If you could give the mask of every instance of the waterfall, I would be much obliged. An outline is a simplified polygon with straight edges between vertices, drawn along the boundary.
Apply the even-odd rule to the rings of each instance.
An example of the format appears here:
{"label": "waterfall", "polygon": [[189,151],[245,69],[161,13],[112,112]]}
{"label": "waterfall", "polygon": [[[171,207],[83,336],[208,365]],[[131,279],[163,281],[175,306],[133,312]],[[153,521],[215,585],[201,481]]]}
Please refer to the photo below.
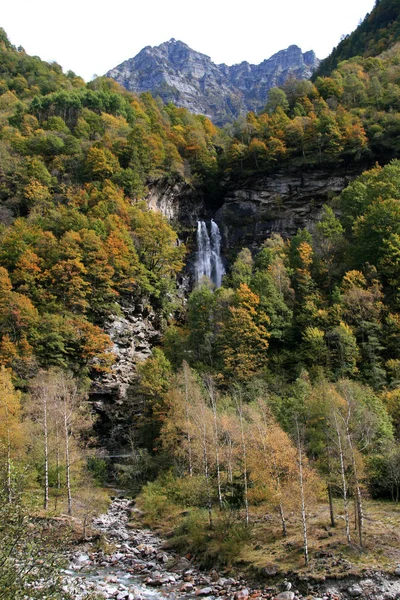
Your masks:
{"label": "waterfall", "polygon": [[212,280],[216,287],[220,287],[222,283],[222,278],[225,273],[225,271],[221,257],[221,236],[219,228],[215,221],[211,219],[211,261],[213,270],[212,271]]}
{"label": "waterfall", "polygon": [[195,272],[196,282],[200,282],[204,276],[209,278],[216,287],[220,287],[222,282],[222,278],[225,273],[225,271],[221,257],[221,235],[218,226],[213,219],[211,220],[210,233],[209,235],[205,221],[198,221],[197,226],[197,251],[195,267]]}

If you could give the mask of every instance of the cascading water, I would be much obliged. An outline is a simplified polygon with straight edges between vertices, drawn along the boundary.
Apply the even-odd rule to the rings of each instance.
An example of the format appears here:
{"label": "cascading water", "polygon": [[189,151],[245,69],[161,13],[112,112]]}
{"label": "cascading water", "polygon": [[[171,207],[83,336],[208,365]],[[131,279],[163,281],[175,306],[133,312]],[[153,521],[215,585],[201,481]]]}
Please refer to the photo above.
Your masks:
{"label": "cascading water", "polygon": [[221,257],[221,235],[218,226],[213,219],[211,220],[210,233],[209,235],[205,221],[198,221],[197,228],[197,253],[195,267],[196,282],[200,282],[204,276],[209,278],[216,287],[220,287],[222,282],[222,278],[225,273],[225,271]]}
{"label": "cascading water", "polygon": [[221,257],[221,236],[219,228],[215,221],[211,219],[211,251],[212,257],[211,261],[213,269],[212,276],[213,276],[212,280],[216,287],[220,287],[222,283],[222,278],[225,273],[225,269]]}

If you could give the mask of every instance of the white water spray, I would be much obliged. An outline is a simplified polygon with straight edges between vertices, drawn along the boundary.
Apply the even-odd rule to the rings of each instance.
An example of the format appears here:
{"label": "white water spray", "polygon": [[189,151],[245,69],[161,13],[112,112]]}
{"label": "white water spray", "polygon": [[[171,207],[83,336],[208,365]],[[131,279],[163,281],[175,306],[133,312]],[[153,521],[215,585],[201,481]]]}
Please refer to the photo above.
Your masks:
{"label": "white water spray", "polygon": [[195,272],[196,282],[200,282],[204,276],[209,278],[216,287],[220,287],[222,282],[222,278],[225,273],[225,271],[221,257],[221,235],[218,226],[215,221],[211,220],[210,233],[209,235],[205,221],[198,221],[197,228],[197,253],[195,267]]}

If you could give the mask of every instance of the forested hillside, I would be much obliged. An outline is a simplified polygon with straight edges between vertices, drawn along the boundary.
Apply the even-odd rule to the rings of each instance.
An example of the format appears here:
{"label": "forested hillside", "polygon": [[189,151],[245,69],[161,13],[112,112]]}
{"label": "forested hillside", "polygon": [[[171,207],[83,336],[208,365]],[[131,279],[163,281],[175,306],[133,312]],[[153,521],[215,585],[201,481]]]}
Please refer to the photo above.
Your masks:
{"label": "forested hillside", "polygon": [[356,56],[365,57],[376,56],[392,47],[400,39],[400,5],[398,0],[376,0],[374,8],[365,18],[356,30],[350,34],[344,37],[338,45],[327,58],[322,61],[315,76],[328,75],[337,67],[340,62]]}
{"label": "forested hillside", "polygon": [[261,114],[248,113],[247,118],[236,122],[229,131],[230,136],[220,160],[222,167],[237,174],[272,170],[277,167],[312,166],[323,164],[328,167],[343,164],[373,164],[374,159],[383,162],[398,155],[399,113],[399,49],[397,45],[378,57],[362,59],[357,58],[344,61],[328,76],[319,76],[314,82],[289,79],[282,88],[273,88],[269,93],[265,109]]}
{"label": "forested hillside", "polygon": [[1,53],[1,175],[0,192],[2,209],[1,256],[3,295],[1,356],[3,364],[11,367],[20,379],[29,379],[32,365],[66,367],[80,373],[108,368],[113,354],[105,354],[111,344],[101,329],[105,318],[114,311],[119,296],[144,299],[162,312],[173,299],[174,276],[183,266],[184,246],[175,247],[176,234],[162,217],[138,202],[150,180],[164,177],[183,178],[192,183],[202,181],[204,173],[216,169],[216,155],[212,140],[217,131],[208,120],[172,106],[162,107],[147,94],[139,98],[123,92],[112,80],[99,79],[87,86],[71,72],[64,76],[59,65],[49,65],[12,48],[3,34]]}
{"label": "forested hillside", "polygon": [[[0,404],[1,508],[16,518],[29,495],[29,510],[42,516],[64,512],[80,516],[85,524],[107,502],[106,483],[137,493],[147,523],[163,527],[173,538],[171,544],[210,565],[243,562],[260,568],[269,546],[288,559],[288,568],[299,568],[317,553],[321,539],[328,538],[326,552],[343,552],[352,562],[364,550],[365,565],[371,560],[385,568],[398,557],[399,537],[392,525],[371,531],[379,519],[366,518],[376,507],[372,499],[385,500],[393,512],[400,495],[400,74],[398,46],[387,47],[379,56],[349,58],[313,82],[288,80],[282,88],[271,89],[261,114],[251,114],[220,130],[206,118],[152,98],[150,94],[133,95],[102,76],[87,84],[74,74],[13,47],[0,30]],[[206,279],[184,296],[176,281],[190,261],[173,223],[147,207],[145,196],[156,182],[173,185],[179,182],[208,195],[207,213],[226,187],[247,177],[317,167],[331,171],[348,166],[360,175],[325,206],[318,224],[298,231],[294,238],[273,234],[257,248],[242,248],[227,266],[227,274],[218,290]],[[162,336],[151,357],[137,366],[137,376],[123,401],[117,397],[106,416],[88,399],[94,379],[113,370],[117,352],[105,328],[129,306],[139,306],[156,321]],[[110,432],[117,461],[108,458],[104,431]],[[0,534],[11,543],[16,530],[4,530]]]}

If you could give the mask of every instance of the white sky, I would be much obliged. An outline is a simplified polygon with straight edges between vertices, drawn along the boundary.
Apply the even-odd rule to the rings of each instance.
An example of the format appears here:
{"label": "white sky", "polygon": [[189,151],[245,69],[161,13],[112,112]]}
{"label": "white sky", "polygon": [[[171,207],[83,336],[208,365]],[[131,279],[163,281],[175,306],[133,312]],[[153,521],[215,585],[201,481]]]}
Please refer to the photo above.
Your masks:
{"label": "white sky", "polygon": [[313,49],[319,58],[324,58],[339,42],[342,34],[351,33],[375,4],[375,0],[255,0],[251,2],[230,0],[121,0],[62,0],[4,0],[0,15],[0,23],[14,45],[24,47],[27,53],[39,56],[46,61],[56,61],[66,70],[71,69],[88,81],[95,74],[102,75],[109,69],[134,56],[146,45],[154,46],[173,38],[183,41],[193,49],[208,55],[216,63],[236,64],[244,60],[256,64],[292,44],[297,44],[304,51]]}

